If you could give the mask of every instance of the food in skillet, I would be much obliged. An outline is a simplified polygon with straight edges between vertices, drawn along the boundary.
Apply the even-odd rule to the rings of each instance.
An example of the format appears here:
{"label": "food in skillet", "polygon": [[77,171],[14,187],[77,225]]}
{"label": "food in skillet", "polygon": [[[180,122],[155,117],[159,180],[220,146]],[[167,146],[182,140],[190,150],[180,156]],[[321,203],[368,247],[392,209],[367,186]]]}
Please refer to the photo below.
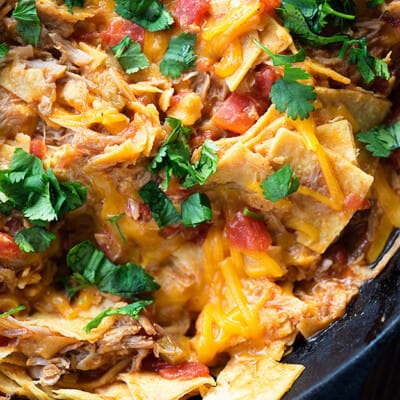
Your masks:
{"label": "food in skillet", "polygon": [[225,0],[183,0],[159,2],[155,0],[35,0],[0,1],[0,228],[0,391],[3,396],[19,395],[32,399],[179,399],[198,393],[205,399],[282,398],[304,367],[279,362],[299,334],[308,339],[340,316],[363,282],[378,273],[396,247],[382,260],[378,259],[394,227],[400,227],[399,170],[400,129],[390,98],[397,86],[399,1]]}

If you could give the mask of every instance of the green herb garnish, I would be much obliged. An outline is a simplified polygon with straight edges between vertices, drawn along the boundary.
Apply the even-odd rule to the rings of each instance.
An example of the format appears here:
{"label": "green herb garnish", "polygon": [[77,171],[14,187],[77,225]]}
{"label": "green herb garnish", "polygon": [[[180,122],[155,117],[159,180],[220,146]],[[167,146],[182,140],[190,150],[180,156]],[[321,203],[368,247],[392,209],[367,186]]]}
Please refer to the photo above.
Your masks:
{"label": "green herb garnish", "polygon": [[0,46],[0,60],[4,58],[5,56],[9,51],[9,49],[6,43],[1,43]]}
{"label": "green herb garnish", "polygon": [[182,202],[181,208],[182,216],[182,221],[183,225],[190,227],[195,227],[205,222],[212,220],[212,212],[211,208],[210,201],[206,194],[202,193],[194,193]]}
{"label": "green herb garnish", "polygon": [[146,68],[150,65],[149,61],[143,52],[142,52],[140,44],[136,42],[132,42],[131,38],[129,36],[125,36],[120,42],[111,48],[115,56],[126,73],[131,74],[138,72],[138,71]]}
{"label": "green herb garnish", "polygon": [[350,47],[349,58],[349,62],[356,65],[362,77],[366,83],[370,83],[375,77],[381,77],[386,79],[390,79],[390,75],[387,63],[383,60],[375,57],[369,54],[365,37],[360,39],[346,40],[343,44],[339,54],[339,58],[344,59],[347,51]]}
{"label": "green herb garnish", "polygon": [[108,260],[103,252],[95,248],[93,244],[89,241],[84,241],[70,249],[67,255],[67,265],[71,268],[74,273],[72,277],[79,285],[79,290],[86,286],[93,285],[97,286],[100,291],[117,295],[133,300],[137,300],[139,296],[155,290],[159,289],[159,285],[155,281],[153,277],[146,273],[144,269],[140,266],[129,262],[123,265],[117,265]]}
{"label": "green herb garnish", "polygon": [[73,7],[83,7],[84,3],[84,0],[63,0],[65,5],[69,6],[68,7],[68,11],[71,13],[73,13]]}
{"label": "green herb garnish", "polygon": [[40,20],[37,13],[36,4],[35,0],[19,0],[16,7],[13,12],[12,15],[17,22],[17,31],[25,42],[33,45],[37,47],[39,41],[41,29],[41,25]]}
{"label": "green herb garnish", "polygon": [[119,221],[125,214],[126,213],[121,213],[121,214],[113,216],[107,219],[107,221],[111,223],[113,225],[117,232],[123,244],[126,245],[127,243],[126,239],[119,225]]}
{"label": "green herb garnish", "polygon": [[142,26],[144,28],[152,32],[167,29],[174,23],[174,18],[164,7],[162,3],[156,0],[116,0],[115,11],[124,18],[131,20]]}
{"label": "green herb garnish", "polygon": [[276,202],[297,191],[300,184],[299,179],[293,176],[294,171],[290,165],[287,164],[272,174],[262,182],[261,187],[263,190],[263,194],[265,198],[273,202]]}
{"label": "green herb garnish", "polygon": [[14,314],[18,312],[26,309],[27,308],[23,305],[20,305],[16,307],[0,314],[0,318],[3,318]]}
{"label": "green herb garnish", "polygon": [[196,41],[196,35],[191,33],[183,33],[178,36],[171,39],[169,43],[169,46],[160,65],[160,70],[163,75],[171,77],[173,79],[179,78],[182,73],[195,65],[196,59],[194,48]]}
{"label": "green herb garnish", "polygon": [[59,182],[50,168],[46,172],[40,159],[26,152],[18,147],[13,154],[9,169],[0,171],[0,211],[7,215],[14,209],[21,211],[35,228],[26,229],[19,232],[16,236],[16,242],[23,251],[43,251],[49,247],[50,243],[55,237],[52,233],[46,230],[45,226],[49,223],[55,221],[61,216],[82,206],[86,200],[87,189],[78,182]]}
{"label": "green herb garnish", "polygon": [[121,307],[117,309],[113,309],[110,307],[106,309],[99,314],[87,324],[84,328],[85,332],[88,333],[93,329],[98,327],[104,318],[115,315],[129,315],[136,319],[140,318],[139,317],[139,313],[147,306],[152,304],[154,300],[140,300],[126,306]]}
{"label": "green herb garnish", "polygon": [[360,132],[356,135],[359,141],[367,144],[366,148],[373,156],[378,157],[389,157],[392,152],[400,147],[400,120],[392,125],[388,126],[383,125],[373,128],[366,132]]}

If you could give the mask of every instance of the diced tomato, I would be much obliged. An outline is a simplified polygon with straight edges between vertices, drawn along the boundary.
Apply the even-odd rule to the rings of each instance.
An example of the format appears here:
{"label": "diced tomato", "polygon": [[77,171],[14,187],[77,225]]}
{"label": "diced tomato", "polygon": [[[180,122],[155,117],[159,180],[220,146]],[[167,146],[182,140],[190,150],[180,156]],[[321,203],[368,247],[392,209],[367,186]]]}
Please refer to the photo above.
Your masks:
{"label": "diced tomato", "polygon": [[263,98],[268,98],[271,90],[272,85],[275,81],[279,79],[279,76],[275,68],[267,65],[266,64],[263,68],[255,73],[255,87],[257,95]]}
{"label": "diced tomato", "polygon": [[370,203],[367,198],[363,198],[357,194],[351,193],[350,194],[346,196],[344,202],[344,206],[346,209],[353,210],[361,210],[370,208]]}
{"label": "diced tomato", "polygon": [[264,222],[258,219],[244,215],[239,210],[227,224],[225,228],[225,232],[228,239],[232,246],[243,250],[258,251],[266,251],[270,248],[272,241],[270,234]]}
{"label": "diced tomato", "polygon": [[182,236],[187,240],[195,243],[196,244],[200,246],[203,244],[208,232],[210,225],[206,223],[202,223],[196,227],[183,227],[182,232]]}
{"label": "diced tomato", "polygon": [[191,135],[190,144],[191,147],[194,148],[200,147],[207,139],[214,140],[220,139],[222,135],[221,131],[214,129],[216,130],[208,130],[200,131],[202,130],[197,130]]}
{"label": "diced tomato", "polygon": [[30,149],[30,153],[37,157],[41,159],[43,158],[46,152],[46,146],[43,138],[33,138],[31,141]]}
{"label": "diced tomato", "polygon": [[213,123],[218,127],[238,134],[242,134],[250,128],[259,117],[254,99],[246,95],[234,92],[219,106],[212,118]]}
{"label": "diced tomato", "polygon": [[171,11],[173,15],[178,26],[183,27],[190,27],[191,25],[195,25],[200,26],[203,21],[205,17],[210,11],[210,4],[208,0],[178,0],[178,1]]}
{"label": "diced tomato", "polygon": [[187,380],[202,377],[207,377],[210,375],[209,370],[207,366],[201,363],[197,362],[184,362],[176,365],[172,365],[162,360],[154,360],[151,364],[152,369],[156,372],[162,377],[166,379],[178,379]]}
{"label": "diced tomato", "polygon": [[269,14],[272,14],[276,8],[280,7],[281,3],[281,0],[263,0],[261,1],[262,7],[263,7],[262,12],[265,12]]}
{"label": "diced tomato", "polygon": [[0,232],[0,258],[12,259],[16,258],[20,258],[23,254],[23,253],[19,248],[15,242],[13,237],[3,232]]}
{"label": "diced tomato", "polygon": [[128,35],[133,42],[139,42],[141,46],[143,46],[144,36],[145,30],[139,25],[133,22],[119,17],[116,17],[112,19],[108,29],[100,33],[100,36],[104,45],[113,46],[119,43],[124,37]]}
{"label": "diced tomato", "polygon": [[177,223],[166,226],[158,231],[159,236],[160,236],[165,239],[170,239],[176,236],[180,233],[182,232],[183,226],[181,223]]}

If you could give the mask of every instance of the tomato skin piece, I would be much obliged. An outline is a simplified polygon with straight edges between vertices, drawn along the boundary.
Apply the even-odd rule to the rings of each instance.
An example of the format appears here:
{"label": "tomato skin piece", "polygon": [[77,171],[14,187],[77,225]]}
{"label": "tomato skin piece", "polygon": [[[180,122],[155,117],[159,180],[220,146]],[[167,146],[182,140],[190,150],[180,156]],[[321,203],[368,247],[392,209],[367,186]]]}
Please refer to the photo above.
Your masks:
{"label": "tomato skin piece", "polygon": [[280,78],[280,77],[277,73],[275,68],[267,65],[265,65],[260,71],[255,72],[255,84],[256,92],[259,97],[265,98],[269,98],[271,88],[274,82]]}
{"label": "tomato skin piece", "polygon": [[363,198],[357,194],[351,193],[345,197],[344,204],[344,208],[350,210],[362,210],[367,209],[371,207],[370,203],[367,198]]}
{"label": "tomato skin piece", "polygon": [[0,232],[0,259],[2,258],[9,259],[20,258],[24,254],[23,253],[15,242],[13,237],[10,235],[6,233],[2,232]]}
{"label": "tomato skin piece", "polygon": [[238,211],[228,222],[225,228],[225,233],[231,245],[236,248],[243,250],[254,251],[266,251],[270,248],[272,241],[271,237],[264,222],[255,218],[243,215],[242,211]]}
{"label": "tomato skin piece", "polygon": [[239,134],[245,133],[256,121],[259,117],[255,101],[249,96],[234,92],[219,106],[212,118],[212,122],[219,128]]}
{"label": "tomato skin piece", "polygon": [[145,32],[144,28],[137,24],[131,21],[122,18],[116,17],[112,19],[110,24],[106,30],[100,33],[100,36],[104,45],[110,46],[114,46],[120,42],[125,36],[129,36],[133,42],[137,42],[143,47],[144,36]]}
{"label": "tomato skin piece", "polygon": [[272,14],[274,13],[276,8],[280,7],[281,3],[281,0],[262,0],[261,2],[263,9],[262,7],[262,12],[269,13],[267,14]]}
{"label": "tomato skin piece", "polygon": [[207,366],[201,363],[197,362],[183,362],[179,364],[173,365],[169,364],[162,360],[152,361],[152,369],[159,374],[163,378],[172,380],[177,379],[187,380],[202,377],[206,377],[210,376],[209,370]]}
{"label": "tomato skin piece", "polygon": [[43,159],[44,156],[46,152],[46,146],[43,139],[39,138],[35,138],[31,140],[30,149],[30,153],[35,156],[39,158],[39,159]]}
{"label": "tomato skin piece", "polygon": [[178,0],[178,1],[171,11],[178,26],[181,27],[189,27],[192,25],[200,26],[202,23],[205,17],[210,11],[210,4],[208,0]]}

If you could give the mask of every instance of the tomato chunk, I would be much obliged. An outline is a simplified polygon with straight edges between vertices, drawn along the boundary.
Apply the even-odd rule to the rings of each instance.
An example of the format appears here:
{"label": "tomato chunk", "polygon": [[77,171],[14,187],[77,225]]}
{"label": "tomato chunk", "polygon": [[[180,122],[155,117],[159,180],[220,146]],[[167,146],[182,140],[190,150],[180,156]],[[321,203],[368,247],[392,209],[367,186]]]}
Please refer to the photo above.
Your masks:
{"label": "tomato chunk", "polygon": [[219,106],[212,118],[213,123],[219,128],[231,131],[235,133],[241,134],[247,131],[259,117],[255,101],[249,96],[234,92]]}
{"label": "tomato chunk", "polygon": [[281,0],[262,0],[261,3],[263,7],[262,11],[268,13],[268,14],[272,14],[276,8],[280,7],[281,3]]}
{"label": "tomato chunk", "polygon": [[139,42],[141,46],[143,46],[144,36],[145,30],[139,25],[131,21],[122,18],[116,17],[111,20],[109,27],[105,31],[100,33],[100,36],[104,45],[113,46],[119,43],[124,37],[128,35],[133,42]]}
{"label": "tomato chunk", "polygon": [[370,208],[370,203],[367,198],[363,198],[357,194],[351,193],[350,194],[346,196],[344,202],[344,206],[346,209],[353,210],[361,210]]}
{"label": "tomato chunk", "polygon": [[0,232],[0,258],[4,258],[8,259],[19,258],[23,255],[23,253],[19,248],[15,242],[13,237],[3,232]]}
{"label": "tomato chunk", "polygon": [[152,363],[153,369],[162,377],[166,379],[178,379],[187,380],[196,378],[201,377],[207,377],[210,375],[209,370],[207,366],[201,363],[197,362],[185,362],[175,365],[168,364],[166,361],[159,360]]}
{"label": "tomato chunk", "polygon": [[41,138],[35,138],[31,140],[30,151],[31,154],[41,159],[43,158],[46,152],[46,146],[43,139]]}
{"label": "tomato chunk", "polygon": [[270,66],[266,65],[260,70],[255,73],[255,87],[257,95],[263,98],[269,98],[270,93],[272,85],[275,81],[279,79],[279,75],[277,74],[276,69]]}
{"label": "tomato chunk", "polygon": [[255,218],[243,215],[239,210],[227,224],[225,228],[225,232],[228,239],[232,246],[243,250],[256,251],[266,251],[271,247],[272,239],[264,222]]}
{"label": "tomato chunk", "polygon": [[208,0],[178,0],[178,1],[171,11],[173,15],[178,26],[183,27],[190,27],[190,25],[195,25],[200,26],[203,21],[205,17],[210,11],[210,4]]}

